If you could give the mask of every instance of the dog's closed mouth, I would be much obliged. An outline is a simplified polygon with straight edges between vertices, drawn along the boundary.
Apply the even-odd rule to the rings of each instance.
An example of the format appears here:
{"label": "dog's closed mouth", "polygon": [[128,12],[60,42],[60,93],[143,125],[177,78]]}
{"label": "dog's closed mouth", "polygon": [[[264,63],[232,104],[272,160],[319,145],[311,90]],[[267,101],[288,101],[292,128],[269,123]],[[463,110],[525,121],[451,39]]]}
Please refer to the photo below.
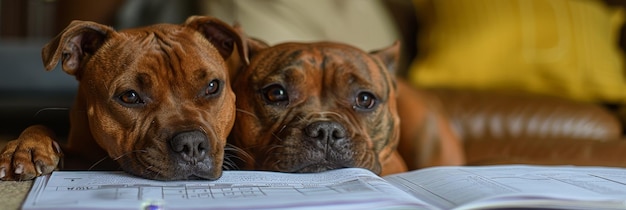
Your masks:
{"label": "dog's closed mouth", "polygon": [[191,175],[186,178],[188,180],[204,180],[204,179],[195,175]]}
{"label": "dog's closed mouth", "polygon": [[191,174],[193,175],[189,175],[186,179],[187,180],[205,180],[212,181],[216,180],[220,177],[222,176],[218,176],[217,178],[208,178],[197,176],[199,175]]}
{"label": "dog's closed mouth", "polygon": [[187,162],[159,160],[151,159],[141,155],[140,157],[119,159],[120,164],[125,171],[138,176],[158,180],[170,181],[173,180],[215,180],[221,177],[221,168],[218,168],[212,165],[213,158],[206,157],[204,161],[193,164]]}
{"label": "dog's closed mouth", "polygon": [[327,161],[323,160],[325,161],[309,164],[303,165],[300,167],[288,172],[297,173],[312,173],[321,172],[329,170],[344,168],[346,168],[350,167],[349,165],[335,162],[331,162]]}
{"label": "dog's closed mouth", "polygon": [[194,180],[215,180],[221,177],[221,173],[216,175],[215,170],[215,168],[205,162],[204,162],[194,165],[189,165],[186,167],[182,167],[177,169],[181,174],[185,174],[183,179]]}

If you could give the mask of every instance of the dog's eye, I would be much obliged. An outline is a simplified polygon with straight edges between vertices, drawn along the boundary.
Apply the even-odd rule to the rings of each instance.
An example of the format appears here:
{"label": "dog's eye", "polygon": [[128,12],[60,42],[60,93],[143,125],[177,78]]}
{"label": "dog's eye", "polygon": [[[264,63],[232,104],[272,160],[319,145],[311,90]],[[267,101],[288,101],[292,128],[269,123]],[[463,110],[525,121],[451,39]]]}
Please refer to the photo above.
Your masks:
{"label": "dog's eye", "polygon": [[262,90],[264,98],[268,103],[270,103],[278,105],[284,105],[282,104],[289,101],[289,97],[286,90],[285,90],[283,86],[276,84],[263,88]]}
{"label": "dog's eye", "polygon": [[355,109],[362,110],[369,110],[374,108],[377,104],[377,100],[375,96],[372,93],[368,92],[361,92],[359,93],[358,93],[356,98],[355,99]]}
{"label": "dog's eye", "polygon": [[133,90],[130,90],[125,92],[119,96],[119,100],[124,103],[127,104],[131,105],[136,104],[143,104],[144,102],[141,98],[138,93]]}
{"label": "dog's eye", "polygon": [[208,96],[215,95],[220,92],[221,87],[220,83],[221,83],[219,80],[215,79],[211,81],[210,81],[205,90],[205,96]]}

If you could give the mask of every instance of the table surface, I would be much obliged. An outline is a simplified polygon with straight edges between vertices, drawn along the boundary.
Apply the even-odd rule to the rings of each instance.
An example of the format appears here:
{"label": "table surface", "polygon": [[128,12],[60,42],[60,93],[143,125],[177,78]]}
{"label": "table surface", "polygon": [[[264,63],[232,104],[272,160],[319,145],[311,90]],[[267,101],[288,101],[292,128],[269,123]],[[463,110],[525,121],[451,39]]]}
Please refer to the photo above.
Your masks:
{"label": "table surface", "polygon": [[14,209],[18,209],[21,205],[29,191],[32,185],[32,181],[0,181],[0,202],[2,205],[2,209],[6,209],[10,210]]}

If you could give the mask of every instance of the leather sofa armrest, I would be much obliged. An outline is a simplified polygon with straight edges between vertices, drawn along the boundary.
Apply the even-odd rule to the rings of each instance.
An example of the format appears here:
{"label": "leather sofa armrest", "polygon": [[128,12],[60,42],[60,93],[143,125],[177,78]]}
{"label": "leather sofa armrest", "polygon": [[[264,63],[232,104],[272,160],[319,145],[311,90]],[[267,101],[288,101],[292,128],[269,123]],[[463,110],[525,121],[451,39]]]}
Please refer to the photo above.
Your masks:
{"label": "leather sofa armrest", "polygon": [[487,139],[485,140],[477,140],[469,142],[465,142],[464,149],[466,156],[466,165],[520,164],[559,165],[611,166],[616,167],[626,167],[626,158],[623,157],[626,150],[626,140],[602,141],[589,140],[555,139]]}
{"label": "leather sofa armrest", "polygon": [[560,98],[527,94],[519,94],[496,92],[463,91],[455,90],[428,90],[439,99],[455,130],[464,142],[491,139],[505,140],[510,139],[533,139],[537,140],[546,139],[589,140],[604,141],[621,139],[621,124],[617,117],[599,105],[584,103]]}
{"label": "leather sofa armrest", "polygon": [[626,167],[626,160],[622,157],[626,149],[626,142],[622,138],[621,125],[617,117],[601,106],[552,97],[522,94],[473,92],[467,91],[437,90],[429,90],[439,99],[453,127],[462,141],[467,165],[514,164],[531,164],[554,165],[564,164],[580,165],[615,166]]}

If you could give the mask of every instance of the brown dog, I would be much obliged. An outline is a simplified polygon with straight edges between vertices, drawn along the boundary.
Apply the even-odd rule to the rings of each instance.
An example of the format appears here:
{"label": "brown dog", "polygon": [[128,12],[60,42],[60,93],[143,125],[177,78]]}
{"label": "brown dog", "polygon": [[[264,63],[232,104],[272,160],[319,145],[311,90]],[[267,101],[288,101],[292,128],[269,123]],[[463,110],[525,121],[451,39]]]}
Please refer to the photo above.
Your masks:
{"label": "brown dog", "polygon": [[[237,103],[238,112],[231,138],[232,144],[243,150],[240,155],[243,162],[243,168],[289,172],[315,172],[346,167],[362,167],[382,175],[406,171],[406,166],[396,149],[400,135],[400,119],[397,112],[396,89],[392,72],[397,62],[399,47],[398,43],[386,49],[369,53],[347,45],[336,43],[287,43],[269,47],[260,41],[248,40],[250,65],[238,74],[233,83],[233,89],[238,98]],[[431,161],[439,161],[443,164],[457,164],[440,157],[426,157]],[[444,152],[433,151],[427,154],[435,156],[445,155]],[[419,147],[416,143],[406,146]],[[443,147],[433,147],[430,149],[443,149]]]}
{"label": "brown dog", "polygon": [[[232,92],[225,60],[233,53],[235,44],[242,56],[244,51],[241,37],[228,25],[214,18],[194,16],[181,25],[161,24],[118,32],[107,26],[85,21],[74,21],[66,29],[43,48],[42,54],[45,67],[49,71],[62,59],[62,69],[79,81],[78,93],[70,114],[71,126],[67,148],[63,148],[66,156],[66,168],[87,169],[91,166],[100,169],[122,169],[129,173],[146,178],[165,180],[190,179],[218,179],[221,175],[226,138],[232,127],[235,115],[235,96]],[[43,126],[34,126],[25,130],[18,139],[10,142],[2,152],[0,159],[0,177],[4,180],[27,180],[54,170],[62,155],[52,133]],[[101,162],[107,156],[112,159]]]}

